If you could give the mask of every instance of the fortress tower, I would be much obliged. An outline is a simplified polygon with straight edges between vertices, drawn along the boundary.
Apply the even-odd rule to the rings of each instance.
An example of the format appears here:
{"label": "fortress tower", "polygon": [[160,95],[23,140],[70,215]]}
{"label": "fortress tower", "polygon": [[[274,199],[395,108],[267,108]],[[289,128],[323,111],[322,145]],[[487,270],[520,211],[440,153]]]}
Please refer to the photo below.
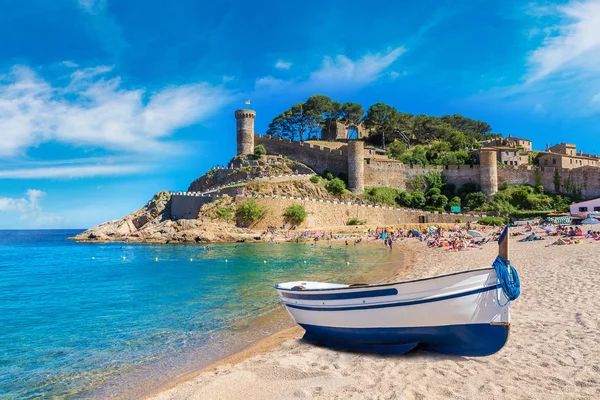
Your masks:
{"label": "fortress tower", "polygon": [[348,185],[350,190],[354,193],[360,193],[364,191],[364,142],[360,141],[348,141]]}
{"label": "fortress tower", "polygon": [[498,181],[497,160],[497,156],[495,151],[480,151],[480,184],[482,192],[489,196],[494,195],[498,190]]}
{"label": "fortress tower", "polygon": [[235,111],[237,138],[237,156],[244,155],[253,154],[254,150],[254,121],[257,113],[253,110],[244,109]]}

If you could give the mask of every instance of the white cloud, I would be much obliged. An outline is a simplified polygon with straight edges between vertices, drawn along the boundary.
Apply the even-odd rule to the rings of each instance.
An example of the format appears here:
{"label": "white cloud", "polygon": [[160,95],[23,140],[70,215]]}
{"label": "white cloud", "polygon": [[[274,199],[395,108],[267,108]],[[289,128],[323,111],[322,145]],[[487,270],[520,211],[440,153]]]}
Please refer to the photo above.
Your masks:
{"label": "white cloud", "polygon": [[112,68],[104,66],[74,70],[70,75],[67,85],[54,86],[26,66],[15,66],[8,75],[0,76],[0,155],[7,156],[23,153],[30,147],[52,141],[78,146],[96,147],[133,152],[161,152],[171,147],[161,140],[180,128],[200,121],[210,116],[230,101],[230,96],[224,89],[203,83],[169,87],[150,93],[143,89],[127,89],[122,87],[120,77],[106,77]]}
{"label": "white cloud", "polygon": [[55,225],[61,218],[53,214],[46,213],[41,209],[40,200],[47,194],[40,190],[34,189],[30,189],[25,193],[25,197],[18,198],[4,197],[0,197],[0,213],[15,213],[19,214],[21,220],[30,226],[41,227]]}
{"label": "white cloud", "polygon": [[107,0],[78,0],[78,3],[81,8],[87,12],[92,13],[90,14],[95,14],[103,10],[106,6]]}
{"label": "white cloud", "polygon": [[291,68],[292,64],[291,62],[287,62],[282,60],[278,60],[275,65],[275,68],[279,69],[283,69],[287,70]]}
{"label": "white cloud", "polygon": [[[588,0],[586,1],[573,1],[556,9],[563,20],[562,24],[552,29],[539,48],[532,52],[529,58],[530,70],[528,78],[528,83],[543,79],[558,72],[570,69],[577,69],[598,72],[600,68],[600,0]],[[545,12],[551,13],[552,9],[545,8]]]}
{"label": "white cloud", "polygon": [[321,90],[330,88],[353,89],[361,88],[381,78],[385,70],[390,66],[406,51],[404,47],[398,47],[383,53],[367,54],[358,59],[353,60],[344,55],[338,55],[334,57],[326,56],[323,60],[320,68],[310,73],[306,79],[299,78],[290,80],[284,80],[269,76],[258,78],[255,83],[255,88],[261,91],[268,90],[272,91],[293,90],[299,91],[308,90]]}
{"label": "white cloud", "polygon": [[147,172],[152,168],[142,165],[81,165],[79,166],[68,166],[46,167],[5,170],[0,170],[0,179],[30,179],[59,178],[68,179],[77,178],[107,176],[119,176]]}
{"label": "white cloud", "polygon": [[311,73],[309,81],[316,85],[338,85],[342,84],[360,87],[377,80],[383,71],[399,58],[405,51],[404,47],[399,47],[388,51],[387,53],[367,54],[358,60],[354,61],[343,55],[339,55],[334,58],[325,56],[321,69]]}

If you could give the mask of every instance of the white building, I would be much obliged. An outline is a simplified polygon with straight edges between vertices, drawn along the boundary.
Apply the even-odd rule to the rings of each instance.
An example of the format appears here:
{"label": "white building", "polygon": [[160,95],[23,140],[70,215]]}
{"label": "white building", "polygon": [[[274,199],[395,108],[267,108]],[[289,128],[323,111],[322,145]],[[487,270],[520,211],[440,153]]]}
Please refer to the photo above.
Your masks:
{"label": "white building", "polygon": [[595,198],[597,199],[589,200],[578,203],[574,203],[570,205],[570,212],[572,215],[577,214],[584,214],[595,213],[600,213],[600,198]]}

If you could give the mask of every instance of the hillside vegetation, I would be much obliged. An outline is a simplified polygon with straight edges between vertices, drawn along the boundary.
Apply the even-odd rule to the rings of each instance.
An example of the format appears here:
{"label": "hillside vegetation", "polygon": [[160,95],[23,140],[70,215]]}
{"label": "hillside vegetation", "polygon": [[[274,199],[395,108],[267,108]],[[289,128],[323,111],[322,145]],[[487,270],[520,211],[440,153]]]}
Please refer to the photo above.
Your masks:
{"label": "hillside vegetation", "polygon": [[402,112],[389,105],[382,103],[372,104],[365,113],[362,105],[350,102],[343,104],[323,95],[312,95],[305,102],[297,103],[274,118],[270,124],[267,133],[271,135],[301,141],[320,138],[322,129],[326,128],[335,122],[341,123],[349,132],[349,137],[356,137],[359,129],[367,130],[367,141],[374,145],[387,148],[389,157],[411,164],[461,165],[475,163],[476,159],[471,155],[472,150],[479,148],[482,140],[500,138],[501,134],[492,132],[492,128],[488,123],[464,117],[460,115],[430,116],[422,114],[418,115]]}

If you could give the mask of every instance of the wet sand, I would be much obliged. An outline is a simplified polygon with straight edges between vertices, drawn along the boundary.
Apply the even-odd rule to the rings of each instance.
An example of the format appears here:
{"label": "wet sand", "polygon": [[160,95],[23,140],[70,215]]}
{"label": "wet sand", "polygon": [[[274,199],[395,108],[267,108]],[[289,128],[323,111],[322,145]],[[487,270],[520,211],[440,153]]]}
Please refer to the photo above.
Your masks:
{"label": "wet sand", "polygon": [[[301,398],[344,399],[398,398],[407,399],[477,399],[481,398],[558,399],[600,398],[600,318],[597,313],[600,301],[600,243],[588,240],[578,245],[546,247],[552,240],[524,243],[511,239],[512,261],[519,271],[522,284],[522,296],[511,305],[511,332],[508,343],[500,352],[488,357],[477,358],[448,356],[418,351],[401,356],[387,356],[339,351],[307,344],[299,340],[304,331],[298,327],[282,331],[251,346],[246,349],[178,382],[151,398],[156,400],[177,399],[217,399],[234,398],[257,399],[297,399]],[[497,244],[492,242],[482,248],[461,252],[449,252],[444,249],[427,249],[424,243],[408,239],[402,246],[413,254],[392,280],[410,279],[490,265],[497,253]]]}

